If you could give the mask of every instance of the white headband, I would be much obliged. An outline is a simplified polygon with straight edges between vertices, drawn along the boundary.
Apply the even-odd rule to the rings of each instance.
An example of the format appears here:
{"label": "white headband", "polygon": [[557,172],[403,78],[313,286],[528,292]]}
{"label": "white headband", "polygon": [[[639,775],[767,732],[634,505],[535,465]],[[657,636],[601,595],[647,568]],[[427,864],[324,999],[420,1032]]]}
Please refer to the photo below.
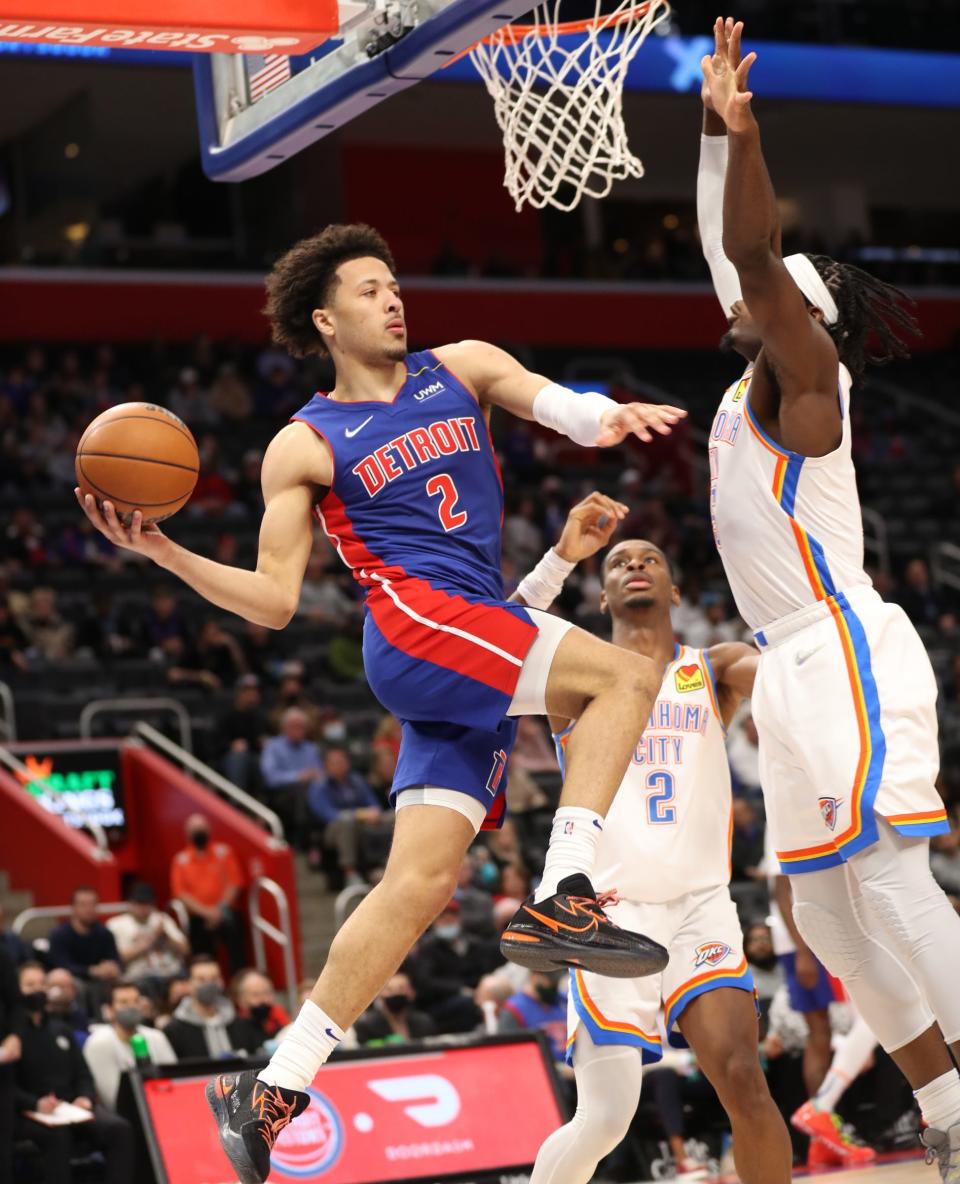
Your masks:
{"label": "white headband", "polygon": [[822,278],[814,265],[805,254],[797,253],[783,258],[783,262],[797,286],[808,301],[823,312],[825,324],[834,325],[838,319],[838,310],[834,300]]}

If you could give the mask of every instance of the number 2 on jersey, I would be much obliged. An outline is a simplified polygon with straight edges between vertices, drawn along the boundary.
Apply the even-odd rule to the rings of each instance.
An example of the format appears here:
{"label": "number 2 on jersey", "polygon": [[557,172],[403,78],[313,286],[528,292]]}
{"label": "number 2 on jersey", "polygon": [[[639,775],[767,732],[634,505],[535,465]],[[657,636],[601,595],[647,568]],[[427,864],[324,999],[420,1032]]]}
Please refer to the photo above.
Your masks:
{"label": "number 2 on jersey", "polygon": [[676,822],[675,783],[673,774],[662,770],[658,770],[649,773],[646,778],[646,786],[649,791],[646,798],[648,822],[652,824],[671,824]]}
{"label": "number 2 on jersey", "polygon": [[442,525],[445,531],[449,532],[457,529],[466,523],[469,514],[464,510],[457,511],[456,506],[459,499],[459,493],[453,480],[449,474],[443,473],[431,477],[426,484],[426,492],[431,498],[439,494],[441,498],[438,508],[438,514]]}

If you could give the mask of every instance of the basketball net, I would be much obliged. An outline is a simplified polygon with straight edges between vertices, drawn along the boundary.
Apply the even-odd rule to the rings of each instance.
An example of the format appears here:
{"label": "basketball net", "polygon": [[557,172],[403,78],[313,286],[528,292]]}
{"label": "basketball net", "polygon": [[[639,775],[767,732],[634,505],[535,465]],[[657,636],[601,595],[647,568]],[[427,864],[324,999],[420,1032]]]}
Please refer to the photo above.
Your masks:
{"label": "basketball net", "polygon": [[560,22],[563,0],[549,0],[536,7],[534,25],[507,25],[473,47],[469,54],[490,93],[505,146],[505,184],[519,212],[525,203],[539,209],[549,205],[568,212],[585,196],[605,198],[616,180],[644,176],[642,161],[630,151],[623,113],[623,88],[628,68],[650,31],[670,13],[668,0],[622,0],[604,14],[604,0],[596,0],[595,17],[586,21]]}

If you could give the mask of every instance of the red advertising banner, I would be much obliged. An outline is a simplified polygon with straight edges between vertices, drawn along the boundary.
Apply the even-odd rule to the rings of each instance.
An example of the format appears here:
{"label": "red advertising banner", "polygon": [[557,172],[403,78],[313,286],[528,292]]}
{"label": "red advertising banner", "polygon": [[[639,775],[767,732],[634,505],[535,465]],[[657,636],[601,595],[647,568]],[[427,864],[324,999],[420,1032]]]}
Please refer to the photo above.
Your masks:
{"label": "red advertising banner", "polygon": [[337,0],[236,0],[228,6],[220,0],[166,0],[161,6],[151,0],[33,0],[0,0],[0,41],[207,52],[304,54],[322,43],[341,26]]}
{"label": "red advertising banner", "polygon": [[[334,1061],[323,1068],[310,1088],[311,1106],[281,1134],[273,1154],[271,1180],[300,1184],[361,1184],[490,1172],[532,1164],[542,1140],[563,1122],[551,1074],[539,1041],[529,1039]],[[168,1184],[232,1184],[234,1177],[222,1151],[202,1093],[207,1077],[173,1077],[145,1081],[142,1089]]]}

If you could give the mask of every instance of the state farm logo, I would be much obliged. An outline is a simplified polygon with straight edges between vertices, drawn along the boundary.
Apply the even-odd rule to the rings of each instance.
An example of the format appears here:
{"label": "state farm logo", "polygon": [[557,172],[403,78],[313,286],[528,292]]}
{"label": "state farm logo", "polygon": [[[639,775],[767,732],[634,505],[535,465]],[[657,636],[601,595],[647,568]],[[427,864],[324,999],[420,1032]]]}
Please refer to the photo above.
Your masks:
{"label": "state farm logo", "polygon": [[381,1098],[390,1102],[408,1102],[415,1103],[403,1107],[405,1114],[421,1126],[431,1128],[447,1125],[459,1116],[461,1108],[461,1100],[455,1087],[445,1078],[435,1074],[425,1074],[368,1081],[368,1087]]}
{"label": "state farm logo", "polygon": [[327,1171],[338,1161],[344,1146],[343,1129],[337,1113],[328,1100],[313,1088],[306,1090],[312,1100],[306,1111],[294,1122],[287,1125],[278,1138],[271,1156],[271,1167],[281,1175],[298,1179],[314,1177]]}
{"label": "state farm logo", "polygon": [[323,39],[313,35],[301,37],[252,34],[234,34],[228,30],[206,29],[151,28],[138,25],[132,28],[88,22],[75,25],[40,24],[12,22],[0,25],[0,40],[73,45],[89,45],[119,48],[144,48],[166,50],[214,51],[262,54],[283,48],[291,52],[303,52]]}

